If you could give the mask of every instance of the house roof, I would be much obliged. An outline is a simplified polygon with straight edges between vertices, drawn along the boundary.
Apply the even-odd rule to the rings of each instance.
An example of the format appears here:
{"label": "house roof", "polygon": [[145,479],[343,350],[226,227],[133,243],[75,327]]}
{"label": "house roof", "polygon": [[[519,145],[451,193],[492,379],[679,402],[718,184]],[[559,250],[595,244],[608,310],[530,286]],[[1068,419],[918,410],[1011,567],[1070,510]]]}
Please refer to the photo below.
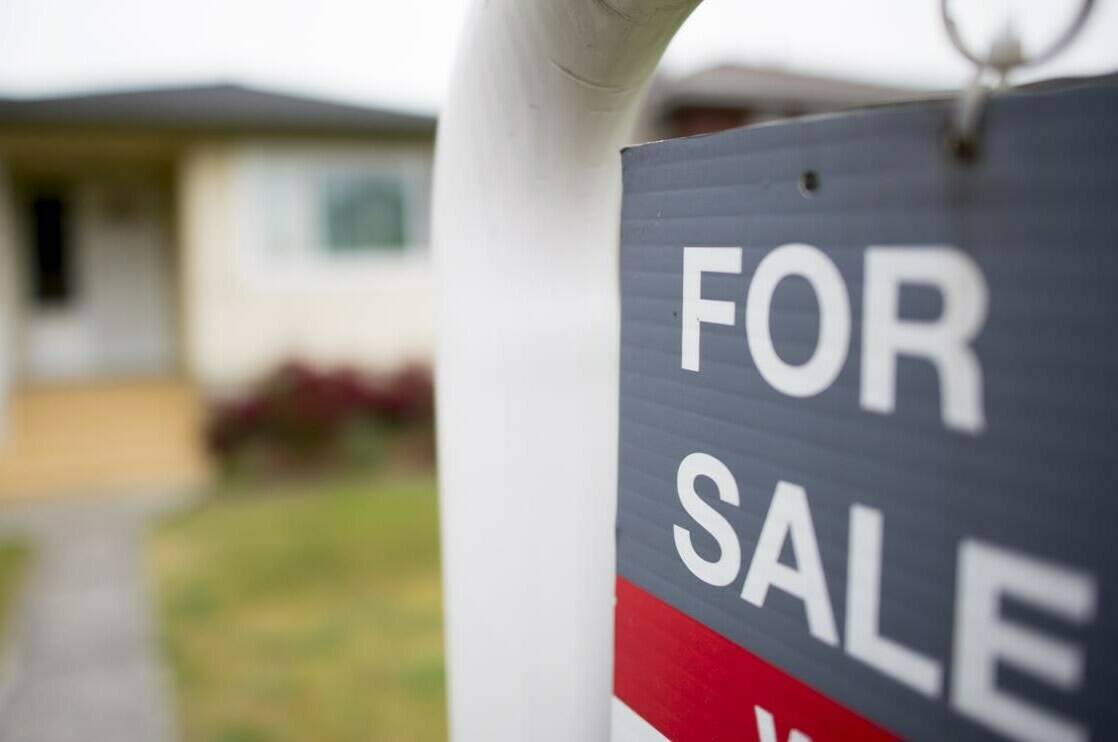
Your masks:
{"label": "house roof", "polygon": [[247,133],[266,132],[285,133],[417,136],[432,136],[435,128],[435,117],[265,91],[231,84],[145,89],[31,99],[0,99],[0,126],[11,125],[188,132]]}
{"label": "house roof", "polygon": [[897,88],[782,70],[729,65],[721,65],[685,77],[658,81],[654,94],[661,111],[688,106],[750,108],[762,111],[786,109],[808,113],[868,105],[890,103],[929,97],[930,93],[913,89]]}

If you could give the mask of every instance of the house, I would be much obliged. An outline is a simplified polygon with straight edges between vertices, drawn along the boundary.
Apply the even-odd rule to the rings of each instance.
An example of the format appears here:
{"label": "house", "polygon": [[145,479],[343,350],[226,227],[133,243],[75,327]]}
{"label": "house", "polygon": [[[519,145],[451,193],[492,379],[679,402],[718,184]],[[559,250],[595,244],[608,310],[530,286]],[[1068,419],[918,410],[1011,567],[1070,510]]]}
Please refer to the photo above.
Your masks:
{"label": "house", "polygon": [[433,348],[433,282],[426,248],[435,118],[223,85],[106,93],[32,100],[0,100],[0,498],[48,490],[81,490],[200,478],[205,470],[198,446],[199,396],[237,388],[290,357],[322,364],[385,367],[431,356]]}
{"label": "house", "polygon": [[651,141],[714,132],[730,128],[805,115],[831,112],[860,107],[900,102],[931,96],[929,92],[775,69],[726,64],[709,68],[678,78],[659,76],[652,84],[648,100],[637,127],[638,141]]}

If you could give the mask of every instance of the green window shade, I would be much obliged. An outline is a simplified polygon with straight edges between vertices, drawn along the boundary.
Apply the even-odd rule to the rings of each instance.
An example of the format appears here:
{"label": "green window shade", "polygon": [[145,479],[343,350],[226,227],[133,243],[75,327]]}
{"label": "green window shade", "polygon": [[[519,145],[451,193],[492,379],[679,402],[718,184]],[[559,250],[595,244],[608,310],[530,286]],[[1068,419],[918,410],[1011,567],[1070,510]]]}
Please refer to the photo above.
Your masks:
{"label": "green window shade", "polygon": [[404,202],[401,182],[382,177],[374,178],[364,177],[327,181],[324,190],[324,217],[327,247],[332,251],[342,252],[361,251],[401,251],[406,244]]}

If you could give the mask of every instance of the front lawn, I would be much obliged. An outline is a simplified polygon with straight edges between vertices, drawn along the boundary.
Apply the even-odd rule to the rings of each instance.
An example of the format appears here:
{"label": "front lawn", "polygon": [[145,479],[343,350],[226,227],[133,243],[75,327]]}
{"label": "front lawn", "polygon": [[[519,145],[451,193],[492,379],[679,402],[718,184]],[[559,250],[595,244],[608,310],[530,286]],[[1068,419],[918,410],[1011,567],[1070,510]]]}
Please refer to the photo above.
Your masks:
{"label": "front lawn", "polygon": [[436,496],[431,478],[307,486],[271,496],[226,493],[158,528],[149,545],[150,566],[159,605],[165,650],[175,677],[180,727],[185,742],[228,742],[372,740],[437,740],[446,738]]}
{"label": "front lawn", "polygon": [[29,555],[29,550],[26,544],[21,541],[4,541],[0,546],[0,653],[2,653],[2,644],[10,628],[15,599],[18,594],[21,581]]}

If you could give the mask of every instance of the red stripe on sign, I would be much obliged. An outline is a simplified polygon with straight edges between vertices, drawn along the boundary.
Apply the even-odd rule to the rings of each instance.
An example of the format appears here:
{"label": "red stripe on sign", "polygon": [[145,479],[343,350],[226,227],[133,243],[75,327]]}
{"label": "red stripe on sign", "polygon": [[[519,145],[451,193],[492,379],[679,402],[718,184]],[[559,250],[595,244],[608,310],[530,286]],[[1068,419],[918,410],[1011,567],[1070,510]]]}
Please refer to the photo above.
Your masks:
{"label": "red stripe on sign", "polygon": [[[817,742],[828,740],[894,740],[895,736],[823,695],[619,576],[616,583],[614,692],[617,697],[673,742],[708,742],[754,740],[787,740],[795,729]],[[775,735],[762,737],[762,729],[772,729]]]}

